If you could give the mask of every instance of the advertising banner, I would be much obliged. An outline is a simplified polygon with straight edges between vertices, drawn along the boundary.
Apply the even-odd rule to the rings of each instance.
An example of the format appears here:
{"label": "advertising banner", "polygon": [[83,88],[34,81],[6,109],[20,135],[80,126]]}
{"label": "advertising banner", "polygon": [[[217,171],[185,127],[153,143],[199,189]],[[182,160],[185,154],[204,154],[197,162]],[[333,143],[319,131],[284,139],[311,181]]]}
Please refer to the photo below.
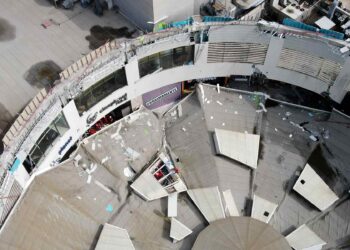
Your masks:
{"label": "advertising banner", "polygon": [[171,103],[181,98],[181,83],[177,83],[169,85],[168,85],[152,91],[147,93],[142,96],[144,106],[149,109],[155,109],[167,104]]}

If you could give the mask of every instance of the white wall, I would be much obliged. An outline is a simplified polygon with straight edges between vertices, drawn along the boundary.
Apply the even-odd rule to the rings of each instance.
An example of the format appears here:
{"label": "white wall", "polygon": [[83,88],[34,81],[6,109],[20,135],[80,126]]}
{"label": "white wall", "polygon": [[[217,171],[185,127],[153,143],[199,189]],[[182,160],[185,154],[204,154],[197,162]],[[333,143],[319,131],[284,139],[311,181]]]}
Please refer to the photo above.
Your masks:
{"label": "white wall", "polygon": [[154,16],[154,20],[156,21],[163,17],[168,16],[167,17],[164,21],[168,23],[170,22],[183,20],[186,19],[194,14],[194,0],[153,0]]}
{"label": "white wall", "polygon": [[127,81],[128,83],[128,85],[133,85],[140,79],[139,72],[138,61],[136,57],[133,57],[128,63],[125,67]]}

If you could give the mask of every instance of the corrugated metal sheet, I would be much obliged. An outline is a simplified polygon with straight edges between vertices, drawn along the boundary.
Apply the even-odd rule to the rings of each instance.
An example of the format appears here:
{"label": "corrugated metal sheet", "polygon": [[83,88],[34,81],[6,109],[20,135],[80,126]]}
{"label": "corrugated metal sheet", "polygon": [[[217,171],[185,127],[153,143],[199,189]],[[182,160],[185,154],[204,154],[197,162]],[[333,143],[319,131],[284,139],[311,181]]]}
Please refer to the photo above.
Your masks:
{"label": "corrugated metal sheet", "polygon": [[217,43],[209,43],[207,63],[231,62],[242,63],[264,64],[268,47],[267,45],[263,44],[250,43],[228,42],[219,42]]}
{"label": "corrugated metal sheet", "polygon": [[280,58],[278,63],[278,67],[279,67],[295,71],[317,78],[322,81],[328,83],[332,83],[337,77],[339,73],[342,68],[342,65],[336,62],[319,57],[300,51],[284,48],[281,52]]}

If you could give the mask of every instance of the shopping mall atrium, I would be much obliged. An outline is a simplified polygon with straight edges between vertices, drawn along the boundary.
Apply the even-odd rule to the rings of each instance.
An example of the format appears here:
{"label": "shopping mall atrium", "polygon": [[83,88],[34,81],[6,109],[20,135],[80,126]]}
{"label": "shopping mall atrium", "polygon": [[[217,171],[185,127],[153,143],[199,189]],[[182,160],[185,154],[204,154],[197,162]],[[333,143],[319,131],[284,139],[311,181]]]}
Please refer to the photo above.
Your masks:
{"label": "shopping mall atrium", "polygon": [[0,151],[0,249],[18,250],[57,249],[134,249],[255,250],[350,249],[350,40],[345,21],[340,25],[338,12],[345,16],[347,3],[320,1],[271,1],[137,0],[133,1],[83,0],[20,0],[3,2],[0,18],[0,133],[2,140]]}

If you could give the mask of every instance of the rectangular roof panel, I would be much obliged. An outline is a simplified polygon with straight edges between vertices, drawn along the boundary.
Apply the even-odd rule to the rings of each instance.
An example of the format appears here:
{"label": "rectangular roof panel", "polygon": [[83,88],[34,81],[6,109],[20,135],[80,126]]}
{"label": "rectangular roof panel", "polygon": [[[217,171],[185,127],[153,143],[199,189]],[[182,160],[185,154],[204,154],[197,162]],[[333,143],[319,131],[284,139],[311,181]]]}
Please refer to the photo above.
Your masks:
{"label": "rectangular roof panel", "polygon": [[135,249],[130,238],[128,233],[127,230],[112,225],[105,223],[96,246],[95,250],[112,250],[116,249],[121,250],[133,250]]}
{"label": "rectangular roof panel", "polygon": [[225,218],[225,215],[218,187],[216,187],[218,186],[214,187],[195,189],[189,190],[187,191],[189,195],[198,208],[209,223],[214,221],[217,220]]}
{"label": "rectangular roof panel", "polygon": [[337,196],[328,186],[322,179],[313,169],[309,164],[307,164],[295,184],[293,189],[301,195],[307,200],[315,206],[322,211],[326,209],[335,202],[335,201],[339,199]]}
{"label": "rectangular roof panel", "polygon": [[220,129],[215,129],[214,138],[217,153],[228,157],[232,159],[242,163],[256,170],[257,165],[259,149],[259,145],[260,137],[259,135],[244,133]]}
{"label": "rectangular roof panel", "polygon": [[314,249],[314,250],[318,249],[322,249],[322,246],[326,244],[322,239],[304,224],[288,235],[287,234],[286,239],[290,245],[290,246],[296,250],[307,249]]}
{"label": "rectangular roof panel", "polygon": [[278,205],[263,198],[256,195],[254,195],[253,202],[252,212],[251,217],[259,220],[263,222],[268,223],[272,217]]}

